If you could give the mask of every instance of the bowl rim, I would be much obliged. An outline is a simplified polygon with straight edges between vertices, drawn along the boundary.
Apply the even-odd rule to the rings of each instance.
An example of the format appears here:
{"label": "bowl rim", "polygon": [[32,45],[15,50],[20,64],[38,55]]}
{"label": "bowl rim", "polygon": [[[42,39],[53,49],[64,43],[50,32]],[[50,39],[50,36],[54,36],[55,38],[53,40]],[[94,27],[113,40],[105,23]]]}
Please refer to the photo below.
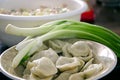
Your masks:
{"label": "bowl rim", "polygon": [[11,47],[4,51],[0,56],[0,72],[4,74],[5,76],[6,74],[6,78],[7,77],[14,80],[16,79],[17,80],[25,80],[25,79],[18,77],[7,72],[1,65],[1,56],[5,54],[3,53],[5,53],[9,50],[13,48],[15,46]]}
{"label": "bowl rim", "polygon": [[[108,69],[106,69],[108,70],[104,72],[106,73],[102,72],[103,73],[99,75],[95,75],[95,77],[91,77],[90,80],[97,80],[102,78],[109,74],[111,73],[109,72],[112,72],[115,68],[117,64],[117,55],[108,47],[104,45],[97,42],[91,41],[91,42],[99,44],[107,48],[113,53],[114,61],[113,66]],[[9,50],[15,47],[16,46],[13,46],[9,48],[3,52],[0,56],[0,72],[1,72],[8,77],[12,79],[21,80],[25,80],[25,79],[15,76],[7,72],[1,65],[1,56],[5,54],[3,53],[5,53]]]}
{"label": "bowl rim", "polygon": [[[115,68],[117,64],[118,61],[117,61],[117,55],[108,47],[106,47],[110,49],[111,52],[113,53],[114,59],[116,60],[114,61],[113,66],[107,70],[105,73],[102,73],[101,75],[96,75],[96,77],[94,77],[94,79],[90,78],[90,80],[97,80],[102,78],[111,73],[110,72],[112,72]],[[103,45],[104,46],[104,45]],[[98,76],[98,77],[97,77]]]}
{"label": "bowl rim", "polygon": [[80,4],[80,8],[74,9],[76,10],[71,10],[71,11],[59,14],[50,15],[38,16],[17,16],[5,14],[0,14],[0,19],[4,19],[13,20],[48,20],[55,19],[59,19],[72,16],[77,15],[84,12],[88,9],[88,6],[86,2],[82,0],[73,0],[76,2]]}

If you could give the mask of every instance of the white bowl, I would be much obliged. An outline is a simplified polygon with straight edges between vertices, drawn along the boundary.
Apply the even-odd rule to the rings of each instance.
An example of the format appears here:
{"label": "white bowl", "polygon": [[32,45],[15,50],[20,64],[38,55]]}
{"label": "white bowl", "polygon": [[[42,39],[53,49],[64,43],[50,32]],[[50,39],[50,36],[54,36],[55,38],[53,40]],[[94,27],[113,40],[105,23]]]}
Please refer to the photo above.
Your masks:
{"label": "white bowl", "polygon": [[33,27],[40,26],[40,25],[53,20],[64,19],[70,19],[80,21],[81,17],[80,19],[81,13],[82,13],[88,9],[88,7],[86,3],[82,0],[0,0],[0,8],[8,9],[12,10],[10,9],[21,9],[19,8],[32,9],[39,8],[40,6],[41,5],[51,7],[56,7],[60,6],[64,4],[68,5],[66,6],[72,11],[60,14],[44,16],[14,16],[10,15],[0,14],[0,38],[3,42],[9,46],[15,45],[16,44],[22,40],[23,38],[24,37],[19,37],[11,35],[6,34],[4,31],[5,28],[7,24],[12,24],[16,26],[23,27]]}
{"label": "white bowl", "polygon": [[[91,80],[97,80],[109,74],[115,67],[117,63],[117,58],[113,51],[107,47],[103,45],[92,41],[88,41],[88,42],[92,49],[95,56],[96,56],[95,61],[98,61],[98,63],[102,63],[104,66],[103,70],[97,74],[90,78],[88,79]],[[23,80],[23,79],[17,76],[13,75],[8,72],[8,70],[11,65],[12,61],[16,54],[16,50],[14,48],[14,46],[10,48],[1,54],[0,65],[1,72],[7,76],[8,77],[15,80]],[[19,73],[20,69],[19,72],[17,69],[17,73]]]}

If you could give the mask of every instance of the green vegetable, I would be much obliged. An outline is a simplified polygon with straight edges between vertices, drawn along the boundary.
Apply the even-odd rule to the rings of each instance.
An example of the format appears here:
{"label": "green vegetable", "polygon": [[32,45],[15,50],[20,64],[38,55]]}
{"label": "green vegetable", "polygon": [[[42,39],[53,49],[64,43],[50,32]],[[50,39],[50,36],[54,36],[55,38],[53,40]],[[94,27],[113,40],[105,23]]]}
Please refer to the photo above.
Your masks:
{"label": "green vegetable", "polygon": [[[28,45],[24,46],[25,47],[21,49],[18,53],[18,54],[13,60],[12,66],[15,68],[22,62],[20,61],[25,61],[26,57],[28,58],[36,52],[39,47],[41,47],[43,42],[50,39],[55,39],[72,38],[77,38],[89,40],[95,41],[107,46],[113,50],[120,59],[120,36],[108,29],[101,26],[91,24],[83,22],[79,22],[71,20],[59,20],[55,21],[48,23],[36,28],[17,28],[19,27],[13,28],[15,27],[11,26],[8,25],[6,29],[6,32],[10,33],[16,35],[28,36],[32,36],[35,38],[31,40]],[[17,31],[17,30],[19,30],[19,34]],[[12,29],[12,33],[11,32]],[[17,34],[15,33],[17,32]]]}
{"label": "green vegetable", "polygon": [[23,28],[17,27],[11,24],[8,24],[6,27],[5,32],[9,34],[20,36],[36,36],[44,34],[51,30],[55,27],[57,26],[55,25],[60,25],[65,23],[67,21],[65,20],[58,20],[60,21],[55,21],[44,24],[43,25],[39,27],[27,28]]}

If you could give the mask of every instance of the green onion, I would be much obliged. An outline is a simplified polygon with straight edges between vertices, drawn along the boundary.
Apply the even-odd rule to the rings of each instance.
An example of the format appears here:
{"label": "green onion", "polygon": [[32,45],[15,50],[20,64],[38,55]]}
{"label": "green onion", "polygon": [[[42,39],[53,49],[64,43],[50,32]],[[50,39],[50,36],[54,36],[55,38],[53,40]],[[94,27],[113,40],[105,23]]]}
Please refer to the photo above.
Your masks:
{"label": "green onion", "polygon": [[6,27],[5,31],[6,33],[18,36],[36,36],[44,34],[48,32],[54,28],[55,27],[57,26],[55,25],[60,25],[65,23],[67,21],[65,20],[57,20],[59,21],[55,21],[44,24],[42,26],[29,28],[23,28],[17,27],[11,24],[8,24]]}
{"label": "green onion", "polygon": [[[24,46],[24,48],[23,48],[19,51],[17,56],[13,59],[13,63],[12,64],[15,69],[21,62],[22,61],[26,59],[26,57],[29,58],[29,56],[33,55],[42,44],[44,41],[52,39],[61,39],[72,38],[76,38],[88,40],[94,41],[102,44],[107,46],[114,51],[119,58],[120,58],[120,36],[108,29],[104,27],[83,22],[79,22],[71,20],[58,20],[56,21],[50,22],[46,24],[39,26],[41,27],[33,28],[20,28],[16,27],[16,28],[13,27],[8,25],[6,29],[6,32],[11,34],[24,36],[33,36],[34,38],[34,39],[30,41],[28,45]],[[19,33],[16,34],[17,30],[20,30]],[[26,41],[23,42],[23,43],[24,44]],[[22,57],[19,57],[20,55]],[[12,34],[11,32],[12,29]],[[10,31],[9,29],[10,27]],[[22,32],[22,35],[21,34]],[[19,58],[19,61],[18,59]]]}

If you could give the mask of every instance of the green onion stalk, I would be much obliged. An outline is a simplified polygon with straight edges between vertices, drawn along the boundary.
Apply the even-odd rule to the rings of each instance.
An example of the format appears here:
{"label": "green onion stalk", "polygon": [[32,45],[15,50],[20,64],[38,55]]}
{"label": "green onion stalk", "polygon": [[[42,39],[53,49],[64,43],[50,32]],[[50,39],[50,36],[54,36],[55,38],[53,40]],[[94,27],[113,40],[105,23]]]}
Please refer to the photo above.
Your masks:
{"label": "green onion stalk", "polygon": [[[44,41],[52,39],[61,39],[76,38],[88,40],[94,41],[102,44],[108,47],[114,51],[118,58],[119,57],[120,59],[120,36],[115,33],[112,31],[104,27],[87,23],[83,22],[80,22],[72,20],[58,20],[50,22],[49,22],[38,27],[34,28],[23,28],[17,27],[11,24],[7,25],[5,32],[10,34],[20,36],[30,36],[33,38],[24,41],[17,45],[18,46],[20,47],[24,45],[24,48],[20,48],[22,49],[18,50],[18,53],[13,60],[12,65],[15,69],[21,62],[24,62],[26,60],[38,50],[42,45]],[[27,44],[27,45],[24,44],[28,43]]]}

